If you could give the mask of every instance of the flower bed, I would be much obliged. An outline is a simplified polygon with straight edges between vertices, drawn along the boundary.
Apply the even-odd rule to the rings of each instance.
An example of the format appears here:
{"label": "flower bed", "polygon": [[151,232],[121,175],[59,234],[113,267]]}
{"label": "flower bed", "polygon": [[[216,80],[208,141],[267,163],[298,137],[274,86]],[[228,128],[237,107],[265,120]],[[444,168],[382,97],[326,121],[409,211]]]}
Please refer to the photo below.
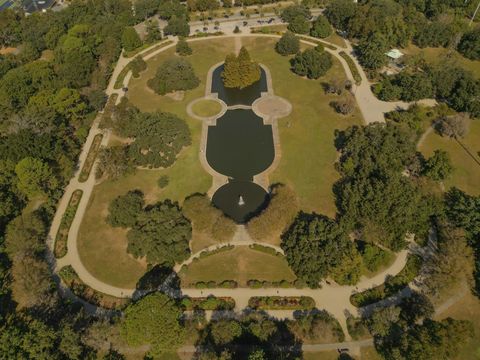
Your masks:
{"label": "flower bed", "polygon": [[119,298],[96,291],[84,283],[78,276],[74,269],[70,265],[64,267],[59,271],[59,275],[64,283],[68,286],[73,293],[80,298],[92,304],[108,309],[114,309],[119,310],[124,308],[129,303],[129,299]]}
{"label": "flower bed", "polygon": [[70,198],[69,202],[64,214],[55,238],[54,255],[56,258],[60,258],[66,255],[68,250],[67,245],[68,235],[69,231],[77,210],[78,206],[83,194],[83,190],[75,190],[72,194]]}
{"label": "flower bed", "polygon": [[356,85],[360,85],[362,80],[362,79],[355,64],[353,60],[348,54],[343,51],[342,50],[339,54],[347,63],[349,67],[356,84]]}
{"label": "flower bed", "polygon": [[88,178],[92,169],[93,165],[98,154],[100,149],[101,142],[103,138],[103,134],[97,134],[94,138],[94,139],[89,150],[88,154],[79,176],[79,182],[85,182]]}
{"label": "flower bed", "polygon": [[235,302],[233,298],[227,297],[218,297],[211,296],[207,297],[203,297],[195,298],[186,297],[181,300],[181,305],[184,310],[188,311],[200,309],[201,310],[232,310],[235,306]]}
{"label": "flower bed", "polygon": [[261,297],[250,297],[248,304],[250,308],[262,310],[310,310],[315,308],[315,301],[310,297],[300,296],[302,297],[292,297],[270,296],[265,296]]}

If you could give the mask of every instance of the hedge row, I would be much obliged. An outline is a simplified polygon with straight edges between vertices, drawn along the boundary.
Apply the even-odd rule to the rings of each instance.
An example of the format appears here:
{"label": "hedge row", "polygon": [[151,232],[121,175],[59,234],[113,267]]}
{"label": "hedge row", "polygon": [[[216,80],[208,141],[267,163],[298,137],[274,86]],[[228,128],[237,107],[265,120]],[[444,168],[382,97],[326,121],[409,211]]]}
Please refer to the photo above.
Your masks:
{"label": "hedge row", "polygon": [[213,250],[207,251],[209,250],[202,251],[197,258],[194,258],[194,261],[207,257],[223,252],[232,250],[236,246],[232,245],[226,245]]}
{"label": "hedge row", "polygon": [[265,296],[258,297],[250,297],[248,304],[250,308],[264,310],[310,310],[315,308],[315,302],[313,298],[304,296],[298,297]]}
{"label": "hedge row", "polygon": [[383,284],[365,291],[351,295],[350,302],[357,307],[362,307],[374,303],[392,296],[407,286],[419,273],[422,263],[422,258],[419,256],[410,254],[407,259],[406,266],[395,276],[389,277]]}
{"label": "hedge row", "polygon": [[252,279],[253,280],[248,280],[247,283],[248,287],[255,289],[262,288],[291,288],[293,287],[301,289],[307,287],[307,285],[303,280],[299,279],[296,280],[292,282],[292,281],[283,280],[279,281],[263,281]]}
{"label": "hedge row", "polygon": [[203,282],[205,281],[200,281],[193,284],[193,288],[194,287],[198,289],[217,288],[227,288],[232,289],[238,287],[238,283],[236,281],[232,280],[226,280],[219,282],[213,281]]}
{"label": "hedge row", "polygon": [[206,297],[194,298],[186,297],[181,300],[181,305],[183,309],[187,311],[200,309],[201,310],[232,310],[235,306],[235,302],[233,298],[227,297],[217,298],[219,297],[210,296]]}
{"label": "hedge row", "polygon": [[353,77],[356,84],[356,85],[360,85],[362,80],[362,79],[355,64],[353,60],[348,54],[343,51],[342,50],[339,54],[347,63],[349,67]]}
{"label": "hedge row", "polygon": [[249,247],[250,249],[258,251],[269,254],[270,255],[281,257],[283,257],[283,254],[274,249],[274,248],[261,245],[257,244],[253,244],[249,245]]}
{"label": "hedge row", "polygon": [[79,177],[79,182],[85,182],[88,178],[92,169],[94,163],[96,159],[100,149],[101,142],[103,138],[103,134],[97,134],[94,138],[88,153],[84,164],[81,170]]}

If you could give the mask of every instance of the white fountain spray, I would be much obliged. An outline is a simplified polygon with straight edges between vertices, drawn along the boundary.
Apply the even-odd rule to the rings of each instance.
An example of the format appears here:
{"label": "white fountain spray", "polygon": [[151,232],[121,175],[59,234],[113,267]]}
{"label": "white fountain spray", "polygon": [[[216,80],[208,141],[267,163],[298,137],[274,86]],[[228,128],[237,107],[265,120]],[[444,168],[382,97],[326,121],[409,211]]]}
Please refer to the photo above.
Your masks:
{"label": "white fountain spray", "polygon": [[239,206],[243,206],[245,203],[245,202],[242,196],[240,194],[238,204]]}

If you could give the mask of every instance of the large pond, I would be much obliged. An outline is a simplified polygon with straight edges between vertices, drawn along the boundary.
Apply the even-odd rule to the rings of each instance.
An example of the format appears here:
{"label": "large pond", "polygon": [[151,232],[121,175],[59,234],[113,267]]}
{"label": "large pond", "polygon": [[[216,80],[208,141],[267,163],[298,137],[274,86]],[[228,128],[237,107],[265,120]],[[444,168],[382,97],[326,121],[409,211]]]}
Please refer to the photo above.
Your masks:
{"label": "large pond", "polygon": [[[209,164],[214,170],[229,177],[229,182],[216,191],[212,199],[213,203],[227,215],[239,223],[243,223],[260,211],[268,204],[269,194],[261,187],[253,182],[253,177],[267,169],[273,162],[275,155],[272,127],[263,123],[263,119],[259,117],[250,109],[231,109],[218,119],[215,126],[209,126],[207,138],[206,157]],[[223,64],[214,70],[212,76],[212,93],[218,93],[218,97],[224,101],[228,106],[237,105],[245,105],[249,106],[267,90],[267,85],[265,72],[262,68],[261,79],[252,85],[241,90],[224,88],[221,76]]]}

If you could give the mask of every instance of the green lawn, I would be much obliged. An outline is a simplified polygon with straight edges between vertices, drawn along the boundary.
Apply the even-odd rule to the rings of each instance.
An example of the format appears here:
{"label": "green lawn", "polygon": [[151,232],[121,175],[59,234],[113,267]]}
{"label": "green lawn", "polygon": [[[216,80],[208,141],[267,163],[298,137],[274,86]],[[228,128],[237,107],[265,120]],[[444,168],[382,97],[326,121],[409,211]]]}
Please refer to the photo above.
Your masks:
{"label": "green lawn", "polygon": [[451,50],[444,48],[434,48],[428,47],[422,49],[416,46],[411,44],[406,48],[400,50],[404,53],[410,55],[414,55],[422,53],[425,59],[429,63],[436,63],[447,58],[451,61],[460,66],[466,69],[471,71],[477,78],[480,78],[480,61],[476,61],[470,60],[466,58],[455,50]]}
{"label": "green lawn", "polygon": [[334,166],[338,154],[334,146],[334,130],[339,129],[344,129],[353,124],[361,124],[362,120],[360,113],[357,109],[352,115],[346,116],[339,115],[330,107],[329,103],[338,97],[334,95],[326,95],[322,88],[322,83],[327,82],[331,79],[345,76],[344,70],[339,61],[334,59],[334,65],[324,78],[317,80],[309,80],[293,74],[289,69],[289,57],[283,57],[272,51],[276,40],[268,38],[248,38],[243,41],[253,58],[268,66],[271,73],[275,94],[283,97],[292,103],[293,107],[292,113],[286,118],[280,119],[279,123],[280,143],[282,155],[279,165],[270,178],[271,182],[287,183],[294,189],[299,197],[301,208],[306,211],[314,211],[331,216],[335,215],[334,195],[332,191],[332,185],[339,179],[339,175]]}
{"label": "green lawn", "polygon": [[205,282],[212,281],[221,282],[225,280],[234,280],[238,282],[240,286],[246,286],[246,282],[253,279],[263,281],[279,281],[283,280],[292,281],[296,278],[284,258],[253,250],[246,247],[237,247],[235,249],[208,256],[192,263],[184,270],[180,271],[179,275],[183,286],[201,281]]}
{"label": "green lawn", "polygon": [[197,116],[206,117],[211,117],[215,115],[219,114],[222,108],[219,102],[214,100],[202,100],[198,102],[197,102],[192,106],[192,110]]}
{"label": "green lawn", "polygon": [[469,132],[465,138],[459,141],[470,151],[465,150],[456,140],[441,136],[434,132],[430,133],[420,147],[420,151],[427,157],[431,156],[436,149],[441,149],[447,152],[450,156],[454,169],[452,176],[444,182],[446,189],[455,186],[468,193],[475,195],[480,195],[480,157],[478,153],[480,150],[480,120],[472,120]]}

